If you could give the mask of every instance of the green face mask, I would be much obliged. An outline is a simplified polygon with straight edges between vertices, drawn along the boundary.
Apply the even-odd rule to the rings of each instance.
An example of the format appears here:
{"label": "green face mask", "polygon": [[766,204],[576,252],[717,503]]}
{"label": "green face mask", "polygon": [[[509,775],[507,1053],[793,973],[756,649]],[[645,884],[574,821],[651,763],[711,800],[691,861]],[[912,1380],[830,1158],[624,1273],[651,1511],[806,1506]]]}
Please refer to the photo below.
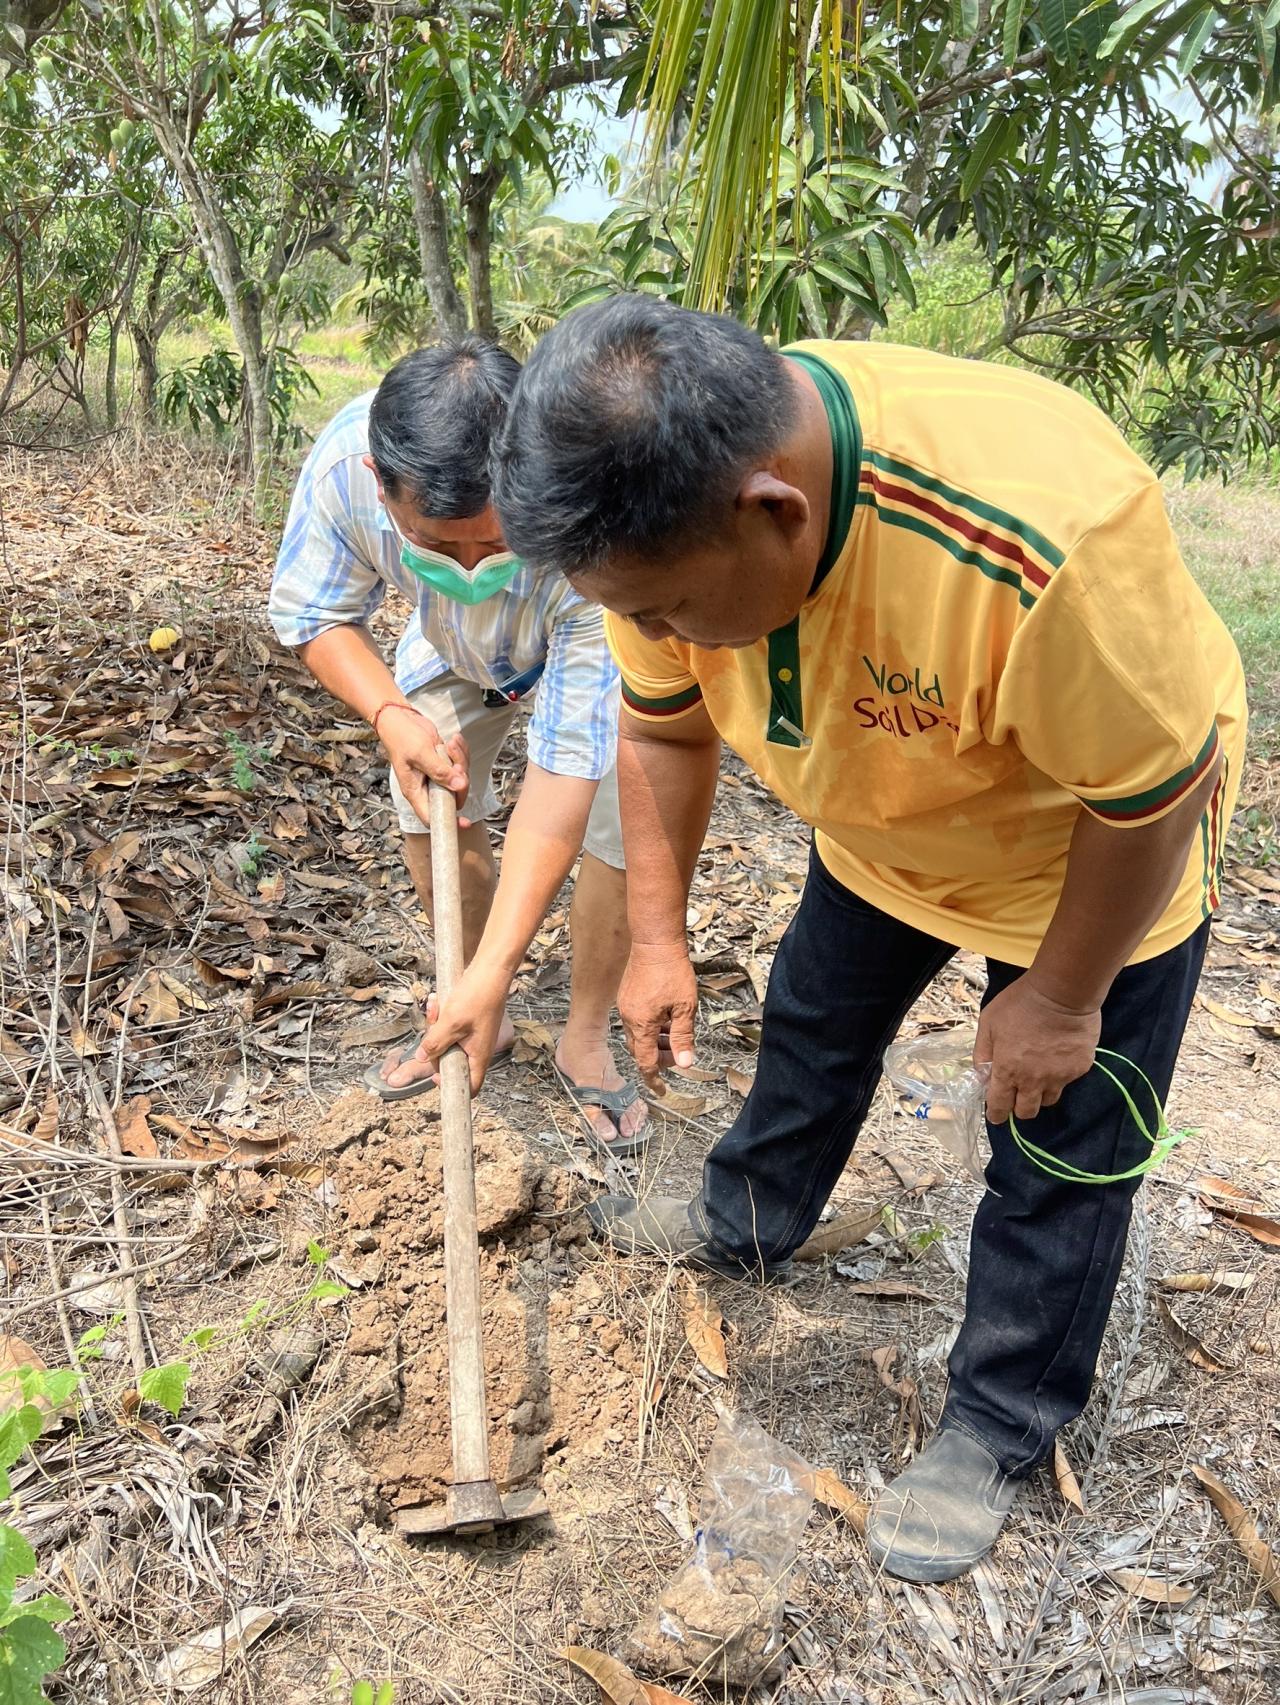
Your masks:
{"label": "green face mask", "polygon": [[401,542],[401,562],[413,575],[443,596],[466,605],[476,605],[506,589],[521,567],[519,559],[509,552],[495,553],[480,560],[471,570],[467,570],[449,556],[411,544],[396,526],[395,530]]}

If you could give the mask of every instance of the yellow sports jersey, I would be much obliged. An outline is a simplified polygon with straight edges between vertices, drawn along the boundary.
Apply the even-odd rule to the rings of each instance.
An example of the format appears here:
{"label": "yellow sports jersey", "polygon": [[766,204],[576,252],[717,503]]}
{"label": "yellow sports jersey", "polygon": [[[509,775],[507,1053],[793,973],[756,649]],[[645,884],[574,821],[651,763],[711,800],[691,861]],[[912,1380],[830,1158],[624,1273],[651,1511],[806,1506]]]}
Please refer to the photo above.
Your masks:
{"label": "yellow sports jersey", "polygon": [[833,875],[861,898],[940,939],[1025,967],[1034,958],[1060,895],[1070,837],[1081,806],[1118,828],[1150,822],[1172,809],[1222,751],[1224,767],[1174,899],[1132,958],[1147,959],[1180,943],[1217,906],[1221,851],[1243,761],[1246,713],[1242,668],[1231,638],[1182,563],[1156,478],[1101,412],[1076,393],[1028,372],[884,344],[811,342],[786,350],[815,380],[830,418],[834,452],[831,528],[815,586],[795,621],[744,650],[705,650],[677,641],[647,642],[627,620],[609,615],[606,631],[622,672],[625,708],[642,721],[683,716],[703,701],[716,729],[792,810],[815,827],[818,853]]}

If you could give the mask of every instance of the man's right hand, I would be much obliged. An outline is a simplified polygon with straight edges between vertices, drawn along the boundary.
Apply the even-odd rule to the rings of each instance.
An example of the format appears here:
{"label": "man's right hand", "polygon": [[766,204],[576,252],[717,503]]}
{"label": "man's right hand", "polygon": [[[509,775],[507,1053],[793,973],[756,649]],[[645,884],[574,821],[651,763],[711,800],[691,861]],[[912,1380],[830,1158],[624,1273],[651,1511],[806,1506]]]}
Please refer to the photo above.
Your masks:
{"label": "man's right hand", "polygon": [[[379,716],[378,736],[386,749],[402,791],[425,826],[429,828],[430,818],[428,783],[434,780],[454,793],[460,810],[468,789],[469,755],[465,739],[457,734],[444,743],[434,724],[419,712],[392,704]],[[469,827],[469,820],[459,814],[459,827]]]}
{"label": "man's right hand", "polygon": [[694,1064],[694,1023],[697,1004],[697,980],[684,942],[658,946],[633,943],[617,1001],[628,1047],[648,1087],[658,1088],[660,1070],[673,1066],[685,1068]]}

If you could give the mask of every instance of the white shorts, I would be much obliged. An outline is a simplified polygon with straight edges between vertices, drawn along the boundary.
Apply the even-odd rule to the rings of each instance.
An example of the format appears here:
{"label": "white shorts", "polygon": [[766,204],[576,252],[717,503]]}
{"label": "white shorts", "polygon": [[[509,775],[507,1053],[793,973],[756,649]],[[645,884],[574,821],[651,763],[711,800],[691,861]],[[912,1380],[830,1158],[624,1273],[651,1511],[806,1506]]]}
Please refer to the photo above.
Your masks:
{"label": "white shorts", "polygon": [[[423,713],[446,739],[461,732],[469,747],[471,780],[464,813],[474,821],[486,820],[496,814],[500,806],[493,789],[493,766],[516,713],[512,706],[490,708],[484,704],[483,689],[449,671],[408,696],[412,704]],[[586,830],[583,849],[614,869],[624,868],[616,772],[614,767],[599,782]],[[426,834],[427,828],[403,794],[393,768],[389,773],[390,791],[402,834]]]}

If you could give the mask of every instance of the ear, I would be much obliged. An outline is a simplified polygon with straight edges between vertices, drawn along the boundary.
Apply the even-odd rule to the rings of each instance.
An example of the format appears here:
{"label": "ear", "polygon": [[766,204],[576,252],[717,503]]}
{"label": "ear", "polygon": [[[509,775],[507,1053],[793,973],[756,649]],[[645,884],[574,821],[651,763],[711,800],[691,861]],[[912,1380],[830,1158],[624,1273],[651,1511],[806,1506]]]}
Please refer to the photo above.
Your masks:
{"label": "ear", "polygon": [[802,532],[808,525],[811,511],[808,499],[801,489],[785,481],[766,468],[751,472],[743,481],[736,496],[736,507],[741,512],[757,510],[788,535]]}
{"label": "ear", "polygon": [[374,473],[377,486],[379,501],[384,501],[384,494],[383,485],[375,463],[371,455],[367,454],[361,458],[364,466]]}

